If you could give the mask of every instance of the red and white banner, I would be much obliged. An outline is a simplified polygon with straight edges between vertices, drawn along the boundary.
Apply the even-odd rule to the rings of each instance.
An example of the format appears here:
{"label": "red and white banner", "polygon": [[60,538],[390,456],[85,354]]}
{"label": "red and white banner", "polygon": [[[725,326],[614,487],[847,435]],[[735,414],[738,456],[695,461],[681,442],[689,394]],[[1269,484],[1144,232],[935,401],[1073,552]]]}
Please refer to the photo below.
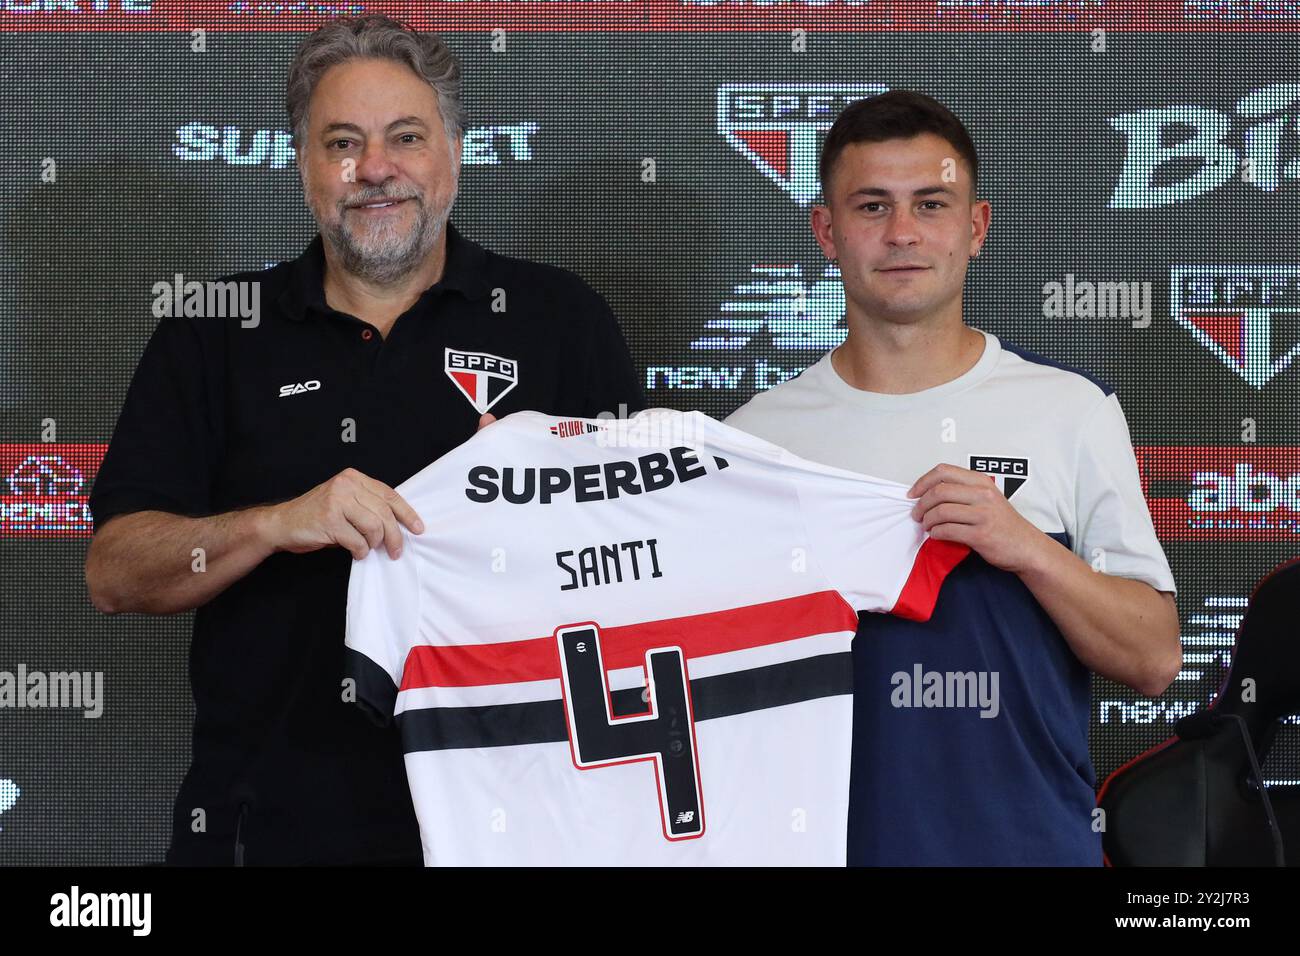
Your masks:
{"label": "red and white banner", "polygon": [[1239,446],[1139,446],[1136,451],[1145,494],[1159,538],[1168,541],[1248,541],[1267,542],[1300,541],[1300,447],[1290,446]]}

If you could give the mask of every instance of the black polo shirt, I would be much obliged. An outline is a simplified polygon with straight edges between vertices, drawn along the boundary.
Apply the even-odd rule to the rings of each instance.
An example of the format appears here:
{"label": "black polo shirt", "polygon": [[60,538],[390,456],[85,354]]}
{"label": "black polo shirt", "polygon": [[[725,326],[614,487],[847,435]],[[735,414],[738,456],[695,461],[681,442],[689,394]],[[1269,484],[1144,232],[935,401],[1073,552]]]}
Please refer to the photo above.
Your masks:
{"label": "black polo shirt", "polygon": [[[605,300],[570,271],[490,253],[448,225],[445,272],[393,326],[385,340],[373,326],[325,305],[323,242],[318,235],[301,257],[267,270],[222,278],[260,283],[258,324],[246,328],[239,318],[163,318],[144,350],[89,500],[96,528],[120,513],[152,509],[197,517],[297,497],[349,466],[394,487],[472,435],[483,407],[499,417],[524,409],[582,418],[645,405],[624,339]],[[232,863],[238,827],[248,864],[420,860],[420,840],[395,730],[375,726],[354,703],[343,702],[345,605],[351,556],[339,547],[306,554],[277,553],[196,612],[189,662],[195,709],[192,764],[176,799],[169,863]],[[195,810],[203,809],[206,832],[194,833]]]}

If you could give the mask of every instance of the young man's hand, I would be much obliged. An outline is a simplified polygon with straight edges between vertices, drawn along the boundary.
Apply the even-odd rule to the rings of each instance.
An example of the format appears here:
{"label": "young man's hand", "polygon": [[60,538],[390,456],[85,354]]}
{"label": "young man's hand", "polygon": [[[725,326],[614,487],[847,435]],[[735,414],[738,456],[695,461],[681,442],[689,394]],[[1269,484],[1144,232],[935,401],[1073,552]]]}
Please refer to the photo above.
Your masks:
{"label": "young man's hand", "polygon": [[1019,575],[1031,568],[1051,539],[1018,513],[990,476],[949,464],[939,464],[918,479],[907,493],[918,500],[911,513],[935,539],[952,541],[967,545],[993,566]]}

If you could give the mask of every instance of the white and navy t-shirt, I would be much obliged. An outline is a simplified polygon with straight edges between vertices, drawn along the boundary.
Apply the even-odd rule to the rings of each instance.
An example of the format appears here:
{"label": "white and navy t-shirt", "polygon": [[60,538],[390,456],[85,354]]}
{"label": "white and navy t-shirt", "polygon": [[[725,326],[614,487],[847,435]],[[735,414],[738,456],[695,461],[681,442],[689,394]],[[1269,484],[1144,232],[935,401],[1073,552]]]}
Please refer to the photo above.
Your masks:
{"label": "white and navy t-shirt", "polygon": [[[1092,829],[1096,781],[1088,750],[1090,675],[1020,579],[971,555],[951,576],[931,620],[923,624],[864,615],[855,646],[855,727],[849,862],[872,865],[1100,865],[1100,835]],[[990,475],[1020,514],[1100,571],[1145,582],[1160,591],[1174,592],[1174,581],[1149,516],[1124,415],[1112,390],[1087,375],[1003,344],[986,332],[984,352],[973,368],[950,382],[912,394],[884,394],[855,389],[839,377],[827,355],[796,378],[758,394],[726,422],[813,460],[910,484],[937,464],[948,463]],[[947,691],[955,685],[973,689],[962,703]]]}
{"label": "white and navy t-shirt", "polygon": [[396,561],[377,549],[351,568],[347,615],[348,664],[361,703],[398,724],[427,864],[841,864],[845,862],[852,700],[850,645],[860,611],[879,611],[919,620],[928,617],[944,575],[968,553],[966,548],[930,539],[911,516],[905,486],[810,462],[695,412],[652,410],[626,421],[566,420],[531,412],[508,415],[397,487],[425,522],[423,535],[404,534],[404,551]]}

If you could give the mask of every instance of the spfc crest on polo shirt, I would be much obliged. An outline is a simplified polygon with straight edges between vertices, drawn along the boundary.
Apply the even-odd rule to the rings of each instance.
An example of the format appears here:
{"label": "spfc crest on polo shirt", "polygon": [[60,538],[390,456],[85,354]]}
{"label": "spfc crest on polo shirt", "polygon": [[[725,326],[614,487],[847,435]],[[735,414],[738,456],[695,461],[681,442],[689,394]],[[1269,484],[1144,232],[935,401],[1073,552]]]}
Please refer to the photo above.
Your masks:
{"label": "spfc crest on polo shirt", "polygon": [[461,351],[447,347],[445,351],[445,371],[449,378],[480,414],[485,413],[518,384],[518,364],[515,360],[486,353]]}
{"label": "spfc crest on polo shirt", "polygon": [[1009,499],[1029,478],[1029,458],[979,455],[970,455],[970,470],[991,477],[999,489]]}

